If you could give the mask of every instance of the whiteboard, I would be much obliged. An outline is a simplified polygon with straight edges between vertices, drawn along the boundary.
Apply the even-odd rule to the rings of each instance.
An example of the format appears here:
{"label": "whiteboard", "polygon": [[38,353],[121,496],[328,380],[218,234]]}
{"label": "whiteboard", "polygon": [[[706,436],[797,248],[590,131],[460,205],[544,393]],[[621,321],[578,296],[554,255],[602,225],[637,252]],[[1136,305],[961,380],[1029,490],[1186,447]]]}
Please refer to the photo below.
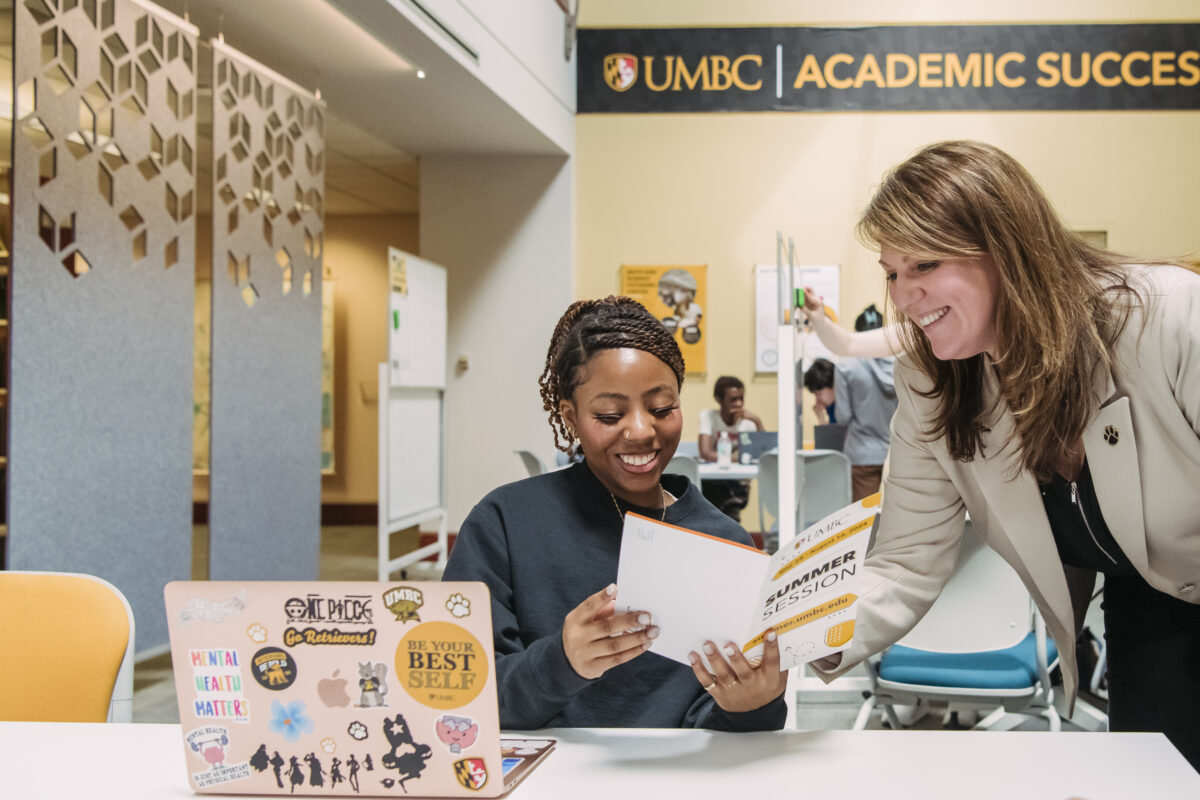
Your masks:
{"label": "whiteboard", "polygon": [[[447,269],[399,249],[389,247],[388,363],[379,368],[379,511],[381,534],[412,524],[412,518],[442,509],[444,502],[443,472],[444,454],[444,420],[443,397],[446,381],[447,325]],[[381,546],[381,559],[386,559],[386,547]]]}
{"label": "whiteboard", "polygon": [[436,388],[393,388],[389,389],[386,399],[387,493],[386,520],[392,522],[442,506],[442,391]]}
{"label": "whiteboard", "polygon": [[[755,372],[778,372],[778,316],[777,305],[778,285],[777,278],[778,268],[774,265],[757,265],[755,271]],[[840,268],[836,265],[798,265],[793,267],[794,288],[812,287],[818,295],[824,298],[825,304],[839,314],[840,291],[839,280]],[[796,353],[803,353],[804,368],[809,367],[815,358],[822,357],[834,361],[838,360],[805,325],[801,340],[797,342]]]}
{"label": "whiteboard", "polygon": [[447,323],[447,281],[445,268],[395,248],[388,248],[390,298],[388,319],[390,380],[392,386],[413,386],[445,388],[446,380]]}

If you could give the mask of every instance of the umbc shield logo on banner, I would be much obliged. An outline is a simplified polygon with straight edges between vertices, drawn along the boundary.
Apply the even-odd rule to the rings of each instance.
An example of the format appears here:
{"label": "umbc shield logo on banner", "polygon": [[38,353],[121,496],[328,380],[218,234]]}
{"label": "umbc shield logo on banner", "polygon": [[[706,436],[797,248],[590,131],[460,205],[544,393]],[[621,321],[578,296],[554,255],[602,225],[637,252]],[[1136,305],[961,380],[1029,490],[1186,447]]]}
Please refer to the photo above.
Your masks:
{"label": "umbc shield logo on banner", "polygon": [[636,82],[638,69],[637,58],[633,55],[626,53],[615,53],[606,56],[604,60],[604,77],[607,85],[616,91],[622,92],[628,89]]}

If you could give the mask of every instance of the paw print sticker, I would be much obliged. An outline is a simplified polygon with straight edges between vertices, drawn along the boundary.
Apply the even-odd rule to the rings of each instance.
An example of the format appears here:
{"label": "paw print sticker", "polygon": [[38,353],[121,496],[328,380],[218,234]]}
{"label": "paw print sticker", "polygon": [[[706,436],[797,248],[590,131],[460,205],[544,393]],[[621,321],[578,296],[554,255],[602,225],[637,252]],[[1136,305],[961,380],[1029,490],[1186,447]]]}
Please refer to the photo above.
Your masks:
{"label": "paw print sticker", "polygon": [[323,751],[331,754],[336,751],[336,743],[331,737],[326,737],[321,740],[320,745]]}
{"label": "paw print sticker", "polygon": [[367,727],[362,723],[358,721],[352,721],[347,728],[347,732],[354,740],[361,741],[367,738],[368,734]]}
{"label": "paw print sticker", "polygon": [[1103,438],[1109,445],[1114,446],[1119,442],[1119,432],[1115,426],[1109,425],[1105,427],[1103,434]]}
{"label": "paw print sticker", "polygon": [[470,615],[470,601],[460,593],[454,593],[446,600],[446,608],[455,618],[461,618]]}
{"label": "paw print sticker", "polygon": [[256,622],[247,627],[246,632],[249,638],[256,643],[262,643],[266,641],[267,635],[267,629],[259,623]]}

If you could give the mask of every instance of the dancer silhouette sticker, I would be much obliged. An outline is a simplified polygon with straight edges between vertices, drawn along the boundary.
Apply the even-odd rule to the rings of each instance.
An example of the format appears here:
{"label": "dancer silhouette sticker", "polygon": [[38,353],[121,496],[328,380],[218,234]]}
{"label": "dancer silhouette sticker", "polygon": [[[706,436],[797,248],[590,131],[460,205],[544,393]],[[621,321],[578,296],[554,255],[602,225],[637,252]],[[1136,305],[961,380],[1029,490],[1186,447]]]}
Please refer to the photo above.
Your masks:
{"label": "dancer silhouette sticker", "polygon": [[403,790],[408,780],[419,778],[433,752],[429,745],[415,742],[411,731],[403,715],[398,714],[393,718],[386,719],[383,724],[383,734],[392,748],[379,759],[384,769],[395,770],[398,775],[393,779]]}

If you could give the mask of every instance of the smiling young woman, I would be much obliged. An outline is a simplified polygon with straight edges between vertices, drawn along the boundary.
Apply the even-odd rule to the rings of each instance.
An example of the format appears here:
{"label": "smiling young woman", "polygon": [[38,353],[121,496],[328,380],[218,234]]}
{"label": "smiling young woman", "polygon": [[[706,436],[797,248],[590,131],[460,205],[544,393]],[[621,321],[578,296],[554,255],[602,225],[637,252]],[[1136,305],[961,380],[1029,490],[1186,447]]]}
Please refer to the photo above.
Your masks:
{"label": "smiling young woman", "polygon": [[857,232],[864,243],[879,249],[906,352],[894,369],[899,406],[893,418],[889,471],[875,544],[864,563],[856,635],[847,652],[818,666],[832,676],[901,637],[921,618],[951,574],[967,511],[977,534],[1003,554],[1025,582],[1058,646],[1066,696],[1073,703],[1079,680],[1073,649],[1099,572],[1104,575],[1110,730],[1162,731],[1200,770],[1200,546],[1195,488],[1200,484],[1200,275],[1177,264],[1148,262],[1089,246],[1064,226],[1033,177],[1012,157],[987,143],[958,141],[928,145],[888,174],[861,218]]}
{"label": "smiling young woman", "polygon": [[560,414],[568,429],[575,432],[588,465],[595,476],[615,497],[631,504],[646,507],[661,505],[664,510],[673,501],[659,483],[662,472],[677,448],[682,429],[677,379],[668,365],[655,356],[634,347],[599,351],[588,363],[586,381],[575,388],[571,397],[560,399]]}
{"label": "smiling young woman", "polygon": [[739,731],[779,729],[787,715],[782,699],[787,673],[779,671],[778,644],[768,642],[761,667],[752,668],[736,647],[727,657],[719,653],[729,642],[708,642],[710,671],[698,657],[693,669],[645,651],[657,631],[644,610],[615,614],[616,574],[626,510],[743,544],[751,542],[746,532],[712,506],[684,476],[662,474],[680,440],[682,422],[679,396],[685,365],[673,336],[637,302],[623,297],[573,303],[556,325],[539,385],[557,447],[566,450],[576,442],[585,460],[570,467],[500,487],[483,499],[463,522],[444,575],[444,580],[482,580],[491,590],[501,727],[526,730],[547,727],[698,727]]}

